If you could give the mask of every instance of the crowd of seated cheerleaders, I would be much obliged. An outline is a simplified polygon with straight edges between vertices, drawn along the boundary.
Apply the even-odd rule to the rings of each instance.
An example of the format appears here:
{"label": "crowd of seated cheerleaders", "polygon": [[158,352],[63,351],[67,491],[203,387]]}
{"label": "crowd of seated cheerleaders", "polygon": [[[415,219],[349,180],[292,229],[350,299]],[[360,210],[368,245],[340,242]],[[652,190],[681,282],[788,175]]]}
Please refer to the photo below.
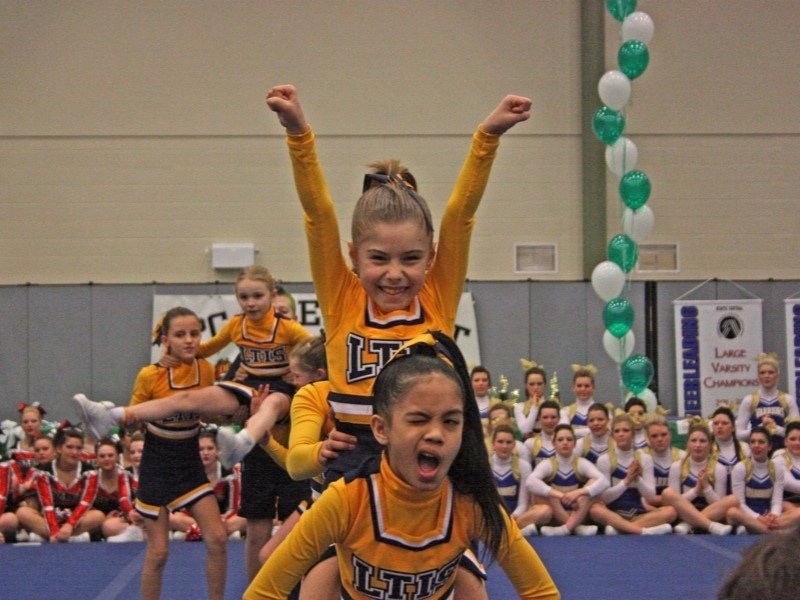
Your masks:
{"label": "crowd of seated cheerleaders", "polygon": [[[135,510],[133,505],[138,483],[138,470],[144,446],[144,435],[137,430],[121,429],[120,434],[93,441],[82,431],[66,422],[58,425],[44,421],[44,410],[38,405],[20,406],[20,422],[18,426],[5,428],[7,445],[0,463],[0,542],[76,542],[89,541],[130,542],[143,540],[142,518]],[[198,451],[220,507],[220,512],[230,539],[240,538],[246,521],[237,514],[240,496],[240,472],[237,464],[233,469],[224,469],[218,459],[216,432],[213,427],[200,433]],[[169,516],[173,539],[190,541],[202,539],[202,532],[187,511],[176,511]]]}
{"label": "crowd of seated cheerleaders", "polygon": [[[552,399],[545,400],[546,372],[535,365],[525,372],[525,400],[509,401],[490,397],[491,381],[487,368],[472,369],[473,390],[486,425],[486,441],[498,489],[506,507],[526,535],[652,534],[706,532],[718,535],[771,532],[792,529],[800,522],[800,421],[795,398],[776,389],[778,369],[775,355],[761,355],[758,362],[760,387],[741,402],[737,416],[730,407],[718,407],[707,421],[698,417],[685,421],[685,449],[672,446],[670,425],[663,415],[647,412],[647,402],[635,397],[615,411],[594,400],[595,367],[575,365],[572,385],[575,401],[565,406]],[[144,438],[138,431],[122,430],[119,436],[90,441],[78,428],[45,422],[41,406],[20,406],[20,421],[0,463],[0,541],[142,541],[142,518],[133,508]],[[242,537],[247,521],[238,515],[241,480],[238,465],[226,470],[220,463],[214,428],[200,434],[199,453],[214,489],[229,538]],[[200,540],[203,536],[195,520],[184,510],[169,515],[173,539]]]}
{"label": "crowd of seated cheerleaders", "polygon": [[707,420],[697,417],[682,420],[685,448],[674,447],[670,424],[664,415],[649,411],[646,401],[632,396],[621,410],[594,401],[595,367],[574,365],[573,391],[575,402],[563,407],[558,401],[545,399],[546,373],[539,367],[530,367],[525,374],[526,400],[508,403],[491,397],[489,372],[480,366],[473,369],[473,388],[486,423],[486,440],[499,493],[524,535],[558,535],[706,533],[718,535],[777,532],[794,529],[800,521],[800,424],[794,397],[776,390],[777,370],[775,355],[762,355],[767,376],[759,378],[762,385],[739,405],[739,418],[729,406],[719,406]]}

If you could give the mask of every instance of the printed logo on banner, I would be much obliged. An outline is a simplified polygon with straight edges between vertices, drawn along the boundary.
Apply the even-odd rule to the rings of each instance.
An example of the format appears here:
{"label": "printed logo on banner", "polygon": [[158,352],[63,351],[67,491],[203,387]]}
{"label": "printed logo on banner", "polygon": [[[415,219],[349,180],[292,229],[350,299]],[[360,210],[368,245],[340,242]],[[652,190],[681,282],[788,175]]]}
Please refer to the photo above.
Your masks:
{"label": "printed logo on banner", "polygon": [[720,319],[717,329],[720,335],[725,338],[731,340],[741,336],[742,335],[744,326],[742,321],[736,315],[726,315]]}

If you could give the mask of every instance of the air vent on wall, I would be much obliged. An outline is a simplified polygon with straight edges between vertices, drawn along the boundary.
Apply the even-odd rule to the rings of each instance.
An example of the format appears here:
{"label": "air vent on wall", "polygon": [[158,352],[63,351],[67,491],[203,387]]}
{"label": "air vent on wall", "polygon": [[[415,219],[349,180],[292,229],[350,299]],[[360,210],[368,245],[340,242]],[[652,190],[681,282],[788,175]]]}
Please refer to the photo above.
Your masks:
{"label": "air vent on wall", "polygon": [[642,272],[679,272],[678,251],[678,243],[653,243],[651,244],[639,244],[638,249],[638,260],[637,271]]}
{"label": "air vent on wall", "polygon": [[515,273],[522,274],[532,274],[557,273],[557,250],[555,244],[515,244]]}

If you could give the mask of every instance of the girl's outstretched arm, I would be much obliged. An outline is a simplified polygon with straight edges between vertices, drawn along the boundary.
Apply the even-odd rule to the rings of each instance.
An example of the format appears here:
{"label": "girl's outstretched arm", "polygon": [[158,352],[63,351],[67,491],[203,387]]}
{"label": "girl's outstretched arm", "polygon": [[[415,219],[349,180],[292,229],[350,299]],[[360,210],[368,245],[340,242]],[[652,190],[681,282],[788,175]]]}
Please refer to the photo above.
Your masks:
{"label": "girl's outstretched arm", "polygon": [[513,126],[530,118],[532,102],[529,98],[513,95],[507,95],[484,120],[480,127],[485,132],[494,135],[501,135],[513,127]]}
{"label": "girl's outstretched arm", "polygon": [[289,135],[298,135],[303,133],[309,128],[300,105],[296,88],[290,84],[285,84],[273,87],[268,92],[266,98],[266,102],[269,108],[277,114],[279,121]]}

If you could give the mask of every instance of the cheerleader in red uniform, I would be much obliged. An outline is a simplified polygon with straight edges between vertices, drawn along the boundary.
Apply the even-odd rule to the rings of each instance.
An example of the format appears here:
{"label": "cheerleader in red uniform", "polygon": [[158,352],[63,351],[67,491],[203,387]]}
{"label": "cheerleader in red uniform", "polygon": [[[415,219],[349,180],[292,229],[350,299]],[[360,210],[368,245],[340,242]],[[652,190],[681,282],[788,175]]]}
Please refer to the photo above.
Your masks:
{"label": "cheerleader in red uniform", "polygon": [[126,468],[130,475],[131,489],[131,496],[135,499],[139,484],[139,473],[144,447],[144,434],[141,432],[135,432],[131,437],[129,448],[130,460],[130,466]]}
{"label": "cheerleader in red uniform", "polygon": [[20,507],[17,513],[20,524],[28,531],[50,542],[89,541],[90,532],[98,531],[104,519],[103,512],[92,508],[97,493],[98,476],[88,463],[81,462],[80,458],[84,443],[82,433],[74,427],[58,430],[55,440],[56,458],[37,471],[35,481],[41,512],[29,507]]}
{"label": "cheerleader in red uniform", "polygon": [[121,445],[110,438],[103,438],[96,444],[96,452],[98,472],[98,493],[93,507],[104,513],[105,517],[102,526],[102,532],[108,542],[144,541],[142,527],[143,519],[134,509],[132,501],[130,478],[130,474],[119,465],[119,459],[121,452]]}
{"label": "cheerleader in red uniform", "polygon": [[230,539],[239,539],[246,529],[247,521],[238,515],[241,496],[241,480],[240,467],[237,463],[230,469],[223,467],[219,460],[219,449],[215,431],[205,431],[200,434],[199,444],[201,460],[219,506],[222,521]]}
{"label": "cheerleader in red uniform", "polygon": [[15,477],[18,484],[30,480],[29,473],[30,469],[35,466],[34,445],[35,441],[41,438],[42,418],[45,412],[38,404],[28,405],[23,404],[19,405],[20,415],[20,426],[24,436],[11,448],[6,453]]}
{"label": "cheerleader in red uniform", "polygon": [[8,539],[14,538],[18,527],[18,521],[14,511],[6,512],[8,503],[12,495],[13,473],[8,463],[4,462],[0,464],[0,543],[4,543]]}

